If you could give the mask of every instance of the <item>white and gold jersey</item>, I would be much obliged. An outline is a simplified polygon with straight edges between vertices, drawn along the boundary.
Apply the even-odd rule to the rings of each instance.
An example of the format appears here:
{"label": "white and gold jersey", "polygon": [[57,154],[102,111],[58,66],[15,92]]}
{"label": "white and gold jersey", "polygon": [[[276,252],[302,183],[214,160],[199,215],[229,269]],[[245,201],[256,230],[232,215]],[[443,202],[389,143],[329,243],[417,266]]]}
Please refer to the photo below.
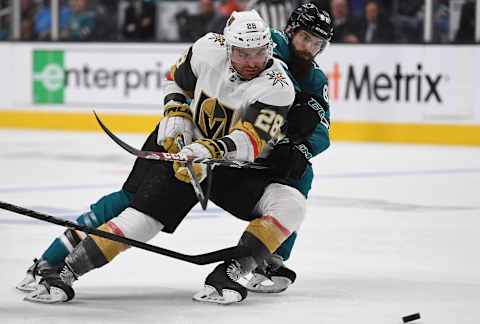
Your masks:
{"label": "white and gold jersey", "polygon": [[[251,80],[243,80],[232,67],[228,56],[223,35],[208,33],[193,44],[172,69],[172,75],[175,82],[167,88],[165,103],[172,99],[178,101],[180,93],[191,98],[190,107],[192,111],[194,123],[204,138],[220,139],[230,135],[226,140],[227,151],[247,149],[252,150],[253,158],[259,154],[269,140],[277,135],[285,119],[289,108],[294,101],[295,95],[293,84],[287,75],[280,61],[273,59],[268,63],[266,69],[257,77]],[[248,148],[241,148],[242,142],[242,135],[250,140],[252,147]],[[246,134],[234,134],[234,130],[241,130]]]}

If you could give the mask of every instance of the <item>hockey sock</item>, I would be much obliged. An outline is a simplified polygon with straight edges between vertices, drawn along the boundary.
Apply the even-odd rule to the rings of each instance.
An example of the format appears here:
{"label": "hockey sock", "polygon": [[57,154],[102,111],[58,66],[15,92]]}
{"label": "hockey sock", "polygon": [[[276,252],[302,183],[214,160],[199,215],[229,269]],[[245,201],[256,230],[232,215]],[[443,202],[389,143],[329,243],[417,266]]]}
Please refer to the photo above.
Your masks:
{"label": "hockey sock", "polygon": [[82,239],[74,230],[68,229],[59,237],[54,240],[43,254],[40,259],[47,261],[51,266],[59,266],[63,264],[65,258],[74,248]]}
{"label": "hockey sock", "polygon": [[250,222],[246,230],[246,233],[249,233],[257,239],[272,253],[278,249],[281,245],[290,235],[290,231],[279,222],[276,218],[272,216],[267,215],[255,219]]}
{"label": "hockey sock", "polygon": [[[133,194],[123,190],[112,193],[103,197],[94,204],[91,205],[91,210],[79,216],[76,220],[77,223],[91,227],[96,228],[117,216],[124,210],[127,208],[133,196]],[[59,237],[54,240],[43,254],[41,258],[53,266],[61,265],[66,257],[85,236],[85,234],[68,229]]]}
{"label": "hockey sock", "polygon": [[274,253],[282,257],[283,261],[284,261],[288,260],[291,254],[295,241],[297,237],[297,233],[293,232],[277,249]]}
{"label": "hockey sock", "polygon": [[[121,252],[127,249],[127,245],[92,235],[93,236],[88,236],[78,244],[70,254],[65,258],[65,262],[69,269],[78,277],[96,268],[101,267],[109,262]],[[110,221],[97,229],[112,233],[120,236],[124,236],[118,227]]]}

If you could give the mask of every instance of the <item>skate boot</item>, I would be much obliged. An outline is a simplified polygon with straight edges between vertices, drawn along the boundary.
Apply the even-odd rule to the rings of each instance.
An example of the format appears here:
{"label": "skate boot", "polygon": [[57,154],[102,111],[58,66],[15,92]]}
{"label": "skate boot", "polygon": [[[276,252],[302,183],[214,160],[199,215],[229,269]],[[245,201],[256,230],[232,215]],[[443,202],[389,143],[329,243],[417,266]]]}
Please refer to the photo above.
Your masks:
{"label": "skate boot", "polygon": [[34,291],[38,288],[38,284],[42,277],[40,274],[41,271],[51,267],[45,260],[37,259],[32,260],[34,263],[27,269],[26,274],[23,280],[16,285],[16,289],[20,290],[20,291],[28,293]]}
{"label": "skate boot", "polygon": [[24,300],[32,302],[49,304],[65,302],[72,300],[75,294],[72,285],[77,278],[66,264],[59,272],[59,268],[53,268],[47,269],[41,272],[42,278],[38,284],[38,288],[26,296]]}
{"label": "skate boot", "polygon": [[265,270],[258,268],[254,270],[251,276],[247,280],[249,281],[244,285],[249,291],[259,293],[279,293],[284,291],[295,281],[296,277],[296,273],[292,270],[282,265],[275,269],[271,267],[267,267]]}
{"label": "skate boot", "polygon": [[206,277],[204,288],[193,296],[193,299],[200,302],[207,302],[221,304],[230,304],[242,301],[247,295],[247,289],[238,283],[236,282],[239,278],[241,274],[240,265],[237,260],[231,260],[231,261],[220,264]]}

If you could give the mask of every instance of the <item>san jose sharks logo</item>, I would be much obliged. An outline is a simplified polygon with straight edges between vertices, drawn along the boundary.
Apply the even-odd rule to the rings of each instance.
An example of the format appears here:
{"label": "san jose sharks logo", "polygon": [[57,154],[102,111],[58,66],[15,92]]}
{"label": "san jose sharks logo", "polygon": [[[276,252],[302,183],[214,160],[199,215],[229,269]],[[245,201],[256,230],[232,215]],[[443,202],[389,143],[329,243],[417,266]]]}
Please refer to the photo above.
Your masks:
{"label": "san jose sharks logo", "polygon": [[195,114],[195,123],[199,128],[205,137],[212,139],[214,139],[225,136],[228,134],[233,120],[234,110],[225,106],[215,98],[211,98],[202,91],[199,101],[197,102]]}
{"label": "san jose sharks logo", "polygon": [[280,84],[282,87],[289,84],[286,78],[281,72],[271,71],[269,72],[266,73],[266,74],[269,80],[273,80],[273,86]]}

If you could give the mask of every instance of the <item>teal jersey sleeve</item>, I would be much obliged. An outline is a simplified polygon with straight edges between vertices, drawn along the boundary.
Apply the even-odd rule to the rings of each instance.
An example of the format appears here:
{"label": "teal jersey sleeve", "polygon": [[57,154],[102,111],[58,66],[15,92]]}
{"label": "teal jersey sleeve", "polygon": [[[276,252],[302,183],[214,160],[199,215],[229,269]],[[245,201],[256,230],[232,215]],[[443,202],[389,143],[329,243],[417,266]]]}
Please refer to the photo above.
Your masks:
{"label": "teal jersey sleeve", "polygon": [[[304,84],[304,90],[313,96],[321,106],[322,111],[323,109],[321,120],[314,132],[307,140],[312,158],[324,151],[330,146],[329,127],[330,129],[330,111],[328,101],[328,82],[326,77],[319,68],[312,69],[310,82]],[[297,181],[291,181],[290,185],[296,188],[307,198],[312,184],[314,175],[312,167],[309,165],[305,173],[301,179]]]}
{"label": "teal jersey sleeve", "polygon": [[289,44],[289,40],[285,33],[282,32],[275,29],[270,29],[271,31],[271,36],[275,46],[274,47],[274,56],[280,59],[286,63],[290,60]]}
{"label": "teal jersey sleeve", "polygon": [[310,153],[311,153],[313,157],[321,153],[327,149],[330,145],[329,133],[327,128],[320,124],[316,127],[316,128],[314,132],[308,140],[307,140],[310,145],[311,149]]}
{"label": "teal jersey sleeve", "polygon": [[328,79],[316,64],[315,65],[310,74],[310,82],[306,82],[304,91],[314,96],[318,103],[320,103],[321,119],[314,132],[307,141],[310,144],[312,156],[316,156],[328,148],[330,144],[329,134],[330,124],[330,111],[328,93]]}

